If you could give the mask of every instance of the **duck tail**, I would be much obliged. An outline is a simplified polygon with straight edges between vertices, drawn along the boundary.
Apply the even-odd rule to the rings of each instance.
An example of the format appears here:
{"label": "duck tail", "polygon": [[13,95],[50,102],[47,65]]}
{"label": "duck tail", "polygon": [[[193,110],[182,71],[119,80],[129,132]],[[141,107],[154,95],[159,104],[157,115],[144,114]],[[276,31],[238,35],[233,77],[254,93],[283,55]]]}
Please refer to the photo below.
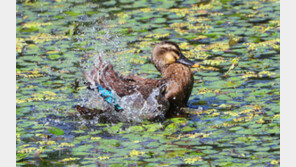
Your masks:
{"label": "duck tail", "polygon": [[79,105],[75,105],[76,110],[80,113],[81,116],[87,119],[92,119],[97,116],[106,112],[107,112],[107,111],[96,109],[92,109],[84,107]]}

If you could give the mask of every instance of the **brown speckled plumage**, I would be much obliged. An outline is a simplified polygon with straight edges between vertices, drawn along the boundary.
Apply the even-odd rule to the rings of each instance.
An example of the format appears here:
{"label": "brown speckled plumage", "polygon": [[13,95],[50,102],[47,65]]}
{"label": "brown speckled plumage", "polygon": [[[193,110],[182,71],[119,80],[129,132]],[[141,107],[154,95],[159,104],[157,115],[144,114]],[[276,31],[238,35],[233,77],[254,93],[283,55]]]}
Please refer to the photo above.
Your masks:
{"label": "brown speckled plumage", "polygon": [[[106,89],[115,91],[119,97],[123,97],[132,94],[136,92],[140,92],[145,100],[147,99],[154,89],[159,89],[159,94],[157,98],[158,103],[164,108],[161,108],[166,115],[167,116],[171,116],[178,112],[181,107],[185,107],[187,103],[192,90],[193,84],[193,75],[191,71],[189,66],[193,66],[192,62],[185,58],[177,44],[168,41],[164,41],[156,45],[152,51],[152,62],[160,73],[162,74],[162,79],[150,79],[132,75],[126,76],[121,75],[114,71],[113,67],[110,63],[106,63],[101,60],[98,66],[96,67],[88,74],[85,73],[86,79],[94,86],[97,84],[99,84]],[[84,112],[80,114],[85,114],[85,108]]]}

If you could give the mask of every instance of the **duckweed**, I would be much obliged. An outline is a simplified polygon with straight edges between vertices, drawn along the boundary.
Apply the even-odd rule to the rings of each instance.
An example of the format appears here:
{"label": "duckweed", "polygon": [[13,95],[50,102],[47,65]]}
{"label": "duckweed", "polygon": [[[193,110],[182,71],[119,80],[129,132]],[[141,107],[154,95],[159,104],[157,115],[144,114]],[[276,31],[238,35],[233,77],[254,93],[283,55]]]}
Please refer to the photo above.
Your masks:
{"label": "duckweed", "polygon": [[[149,1],[145,0],[135,1],[128,0],[110,1],[64,1],[60,0],[50,1],[28,1],[18,0],[16,7],[17,11],[16,48],[16,159],[18,166],[161,166],[180,166],[184,165],[205,166],[280,166],[280,112],[279,108],[280,96],[280,23],[279,0],[258,1],[226,0]],[[155,43],[162,40],[170,40],[179,44],[184,54],[192,60],[200,62],[200,67],[193,69],[195,81],[193,90],[186,110],[191,116],[167,119],[162,122],[143,122],[139,124],[107,124],[99,123],[95,120],[86,120],[80,117],[75,110],[74,106],[96,97],[88,92],[83,84],[85,80],[82,72],[90,69],[95,61],[96,54],[101,54],[114,65],[116,70],[123,74],[134,74],[150,78],[159,78],[160,74],[150,62],[151,49]]]}

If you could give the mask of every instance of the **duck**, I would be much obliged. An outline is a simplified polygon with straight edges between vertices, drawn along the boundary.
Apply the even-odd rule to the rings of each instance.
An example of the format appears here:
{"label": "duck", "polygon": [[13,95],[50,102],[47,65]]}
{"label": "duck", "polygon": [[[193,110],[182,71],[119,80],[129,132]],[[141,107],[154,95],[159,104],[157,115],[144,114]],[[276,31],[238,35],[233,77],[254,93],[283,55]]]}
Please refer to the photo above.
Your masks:
{"label": "duck", "polygon": [[107,110],[92,109],[77,105],[75,107],[80,114],[86,118],[100,117],[102,122],[118,122],[135,121],[135,118],[142,118],[137,121],[145,119],[152,120],[163,120],[166,118],[175,116],[181,113],[180,109],[186,106],[193,88],[194,78],[191,69],[193,67],[199,67],[199,64],[190,60],[184,56],[179,46],[175,42],[169,41],[163,41],[156,44],[152,50],[151,61],[155,67],[161,74],[162,78],[158,79],[139,77],[141,76],[131,75],[125,76],[115,71],[113,65],[109,62],[104,61],[99,55],[97,65],[88,73],[84,72],[88,89],[95,91],[111,106]]}

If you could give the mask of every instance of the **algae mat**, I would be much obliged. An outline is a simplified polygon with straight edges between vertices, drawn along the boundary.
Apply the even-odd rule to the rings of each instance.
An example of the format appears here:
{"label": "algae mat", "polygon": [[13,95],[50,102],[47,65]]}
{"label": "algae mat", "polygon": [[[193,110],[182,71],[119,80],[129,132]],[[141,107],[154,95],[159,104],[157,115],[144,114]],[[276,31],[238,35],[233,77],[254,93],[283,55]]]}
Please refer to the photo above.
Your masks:
{"label": "algae mat", "polygon": [[[107,1],[91,0],[80,1],[72,0],[17,0],[16,23],[17,21],[16,66],[17,83],[16,92],[16,117],[17,121],[16,134],[16,161],[19,166],[163,166],[199,165],[204,166],[280,166],[280,96],[279,92],[280,84],[280,4],[278,0],[199,0],[173,1],[143,0],[136,1],[126,0]],[[154,44],[161,40],[170,40],[178,43],[186,56],[193,60],[201,62],[201,67],[194,70],[195,80],[193,91],[190,98],[188,111],[193,115],[188,118],[172,118],[161,123],[145,122],[138,124],[102,124],[80,118],[73,107],[89,96],[83,84],[82,70],[88,69],[93,62],[96,54],[103,54],[123,74],[135,74],[151,78],[160,78],[159,74],[150,62],[150,53]],[[227,73],[231,65],[236,67]]]}

